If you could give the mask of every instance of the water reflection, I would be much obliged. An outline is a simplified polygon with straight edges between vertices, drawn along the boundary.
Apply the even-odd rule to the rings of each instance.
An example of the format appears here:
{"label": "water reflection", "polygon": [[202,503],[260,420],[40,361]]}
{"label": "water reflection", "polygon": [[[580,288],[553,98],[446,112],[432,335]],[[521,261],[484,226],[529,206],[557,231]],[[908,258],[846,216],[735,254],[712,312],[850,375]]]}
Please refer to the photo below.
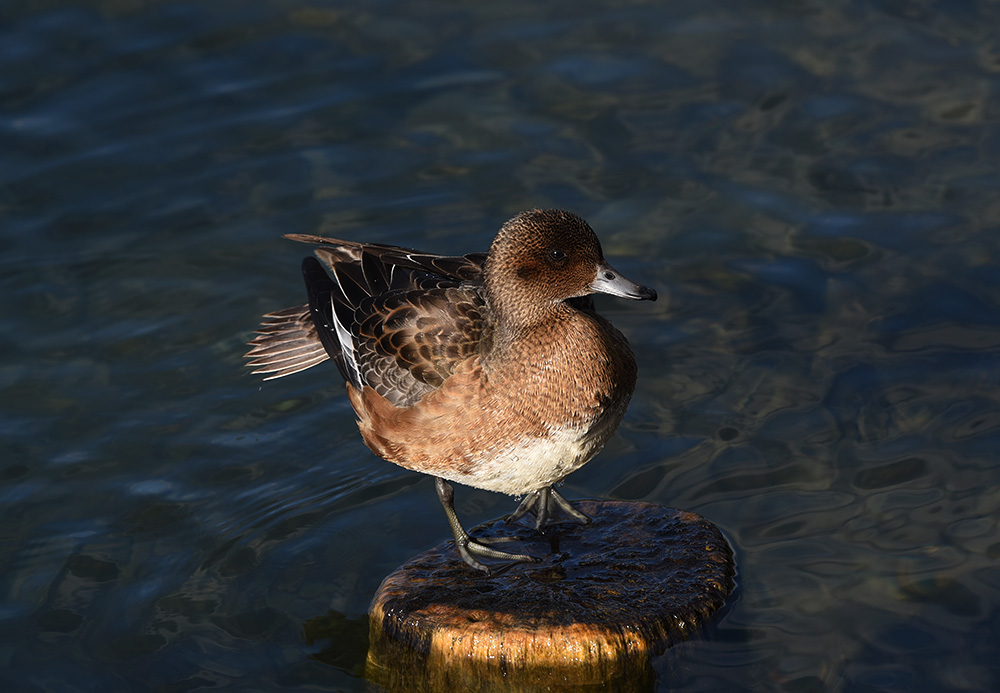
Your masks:
{"label": "water reflection", "polygon": [[[997,269],[996,7],[987,2],[668,3],[520,3],[469,7],[431,1],[348,4],[55,0],[0,7],[0,287],[0,419],[7,451],[0,465],[2,683],[11,690],[367,689],[357,676],[366,606],[382,578],[401,562],[447,536],[427,481],[376,459],[362,446],[335,375],[264,385],[240,372],[243,344],[262,313],[300,299],[297,247],[278,238],[284,232],[326,233],[448,252],[481,250],[511,213],[536,205],[571,208],[593,223],[618,268],[670,295],[651,310],[607,302],[601,310],[630,337],[642,375],[628,417],[600,457],[569,478],[567,495],[643,499],[692,510],[720,524],[738,551],[739,597],[702,638],[677,645],[656,664],[660,690],[990,690],[997,682],[997,451],[1000,440],[1000,273]],[[511,499],[460,489],[458,512],[473,525],[510,511]]]}

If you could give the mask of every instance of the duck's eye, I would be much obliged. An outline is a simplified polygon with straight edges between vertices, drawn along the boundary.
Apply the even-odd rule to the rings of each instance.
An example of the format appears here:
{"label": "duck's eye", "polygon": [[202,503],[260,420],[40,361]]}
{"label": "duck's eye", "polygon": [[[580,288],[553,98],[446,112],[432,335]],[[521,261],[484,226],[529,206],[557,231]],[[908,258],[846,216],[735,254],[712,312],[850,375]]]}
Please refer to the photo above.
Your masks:
{"label": "duck's eye", "polygon": [[556,248],[548,251],[548,256],[549,260],[553,262],[560,263],[566,259],[567,255],[563,250]]}

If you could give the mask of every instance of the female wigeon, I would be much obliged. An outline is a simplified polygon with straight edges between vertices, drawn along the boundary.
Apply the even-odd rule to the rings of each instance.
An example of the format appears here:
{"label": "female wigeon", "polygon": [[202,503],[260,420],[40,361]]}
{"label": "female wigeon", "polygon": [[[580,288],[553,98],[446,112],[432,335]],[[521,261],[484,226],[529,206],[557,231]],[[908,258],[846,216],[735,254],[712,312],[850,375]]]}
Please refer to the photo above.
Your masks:
{"label": "female wigeon", "polygon": [[451,481],[526,498],[508,520],[532,513],[540,530],[557,510],[580,522],[589,522],[552,487],[592,458],[606,443],[622,419],[636,382],[636,362],[625,337],[594,310],[591,294],[598,292],[631,299],[656,300],[656,291],[626,279],[606,262],[598,238],[584,219],[562,210],[531,210],[517,215],[501,227],[488,252],[457,257],[438,256],[381,244],[365,244],[303,234],[288,234],[286,238],[321,245],[302,265],[310,303],[268,314],[248,352],[249,365],[272,379],[303,371],[332,357],[343,377],[365,442],[374,453],[407,469],[433,475],[461,558],[470,566],[490,575],[491,569],[476,557],[516,562],[537,560],[533,556],[503,552],[470,538],[455,514]]}

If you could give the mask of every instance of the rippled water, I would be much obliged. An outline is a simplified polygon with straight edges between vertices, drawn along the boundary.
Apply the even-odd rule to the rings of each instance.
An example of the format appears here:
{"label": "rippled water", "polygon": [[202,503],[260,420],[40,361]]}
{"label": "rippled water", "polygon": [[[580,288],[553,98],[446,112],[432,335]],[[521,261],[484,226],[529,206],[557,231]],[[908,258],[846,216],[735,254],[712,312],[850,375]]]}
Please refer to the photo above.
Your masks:
{"label": "rippled water", "polygon": [[[380,461],[363,446],[333,367],[265,384],[243,372],[241,354],[261,313],[303,301],[298,265],[304,250],[279,235],[307,231],[450,252],[484,250],[499,224],[521,208],[559,206],[589,218],[616,267],[670,297],[655,304],[602,300],[601,309],[630,337],[641,376],[626,422],[602,454],[568,480],[567,496],[644,499],[701,513],[726,531],[738,555],[740,589],[712,627],[657,660],[658,690],[986,691],[998,687],[1000,392],[1000,168],[1000,7],[988,1],[507,3],[50,1],[0,6],[0,416],[5,452],[0,460],[0,685],[15,691],[364,690],[365,608],[384,574],[449,535],[429,480]],[[470,526],[513,508],[512,499],[459,488],[459,512]]]}

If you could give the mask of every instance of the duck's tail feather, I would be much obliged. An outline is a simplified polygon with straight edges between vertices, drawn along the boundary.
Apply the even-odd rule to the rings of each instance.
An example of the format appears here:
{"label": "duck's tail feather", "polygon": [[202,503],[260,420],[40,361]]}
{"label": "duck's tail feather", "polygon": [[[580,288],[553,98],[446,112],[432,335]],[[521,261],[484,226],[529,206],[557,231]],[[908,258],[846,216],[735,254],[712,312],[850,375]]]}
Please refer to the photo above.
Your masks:
{"label": "duck's tail feather", "polygon": [[249,343],[251,348],[244,357],[250,360],[246,365],[252,368],[254,374],[267,374],[264,380],[276,379],[302,371],[325,361],[330,357],[319,338],[308,305],[300,305],[266,314],[265,319],[256,332],[257,336]]}

